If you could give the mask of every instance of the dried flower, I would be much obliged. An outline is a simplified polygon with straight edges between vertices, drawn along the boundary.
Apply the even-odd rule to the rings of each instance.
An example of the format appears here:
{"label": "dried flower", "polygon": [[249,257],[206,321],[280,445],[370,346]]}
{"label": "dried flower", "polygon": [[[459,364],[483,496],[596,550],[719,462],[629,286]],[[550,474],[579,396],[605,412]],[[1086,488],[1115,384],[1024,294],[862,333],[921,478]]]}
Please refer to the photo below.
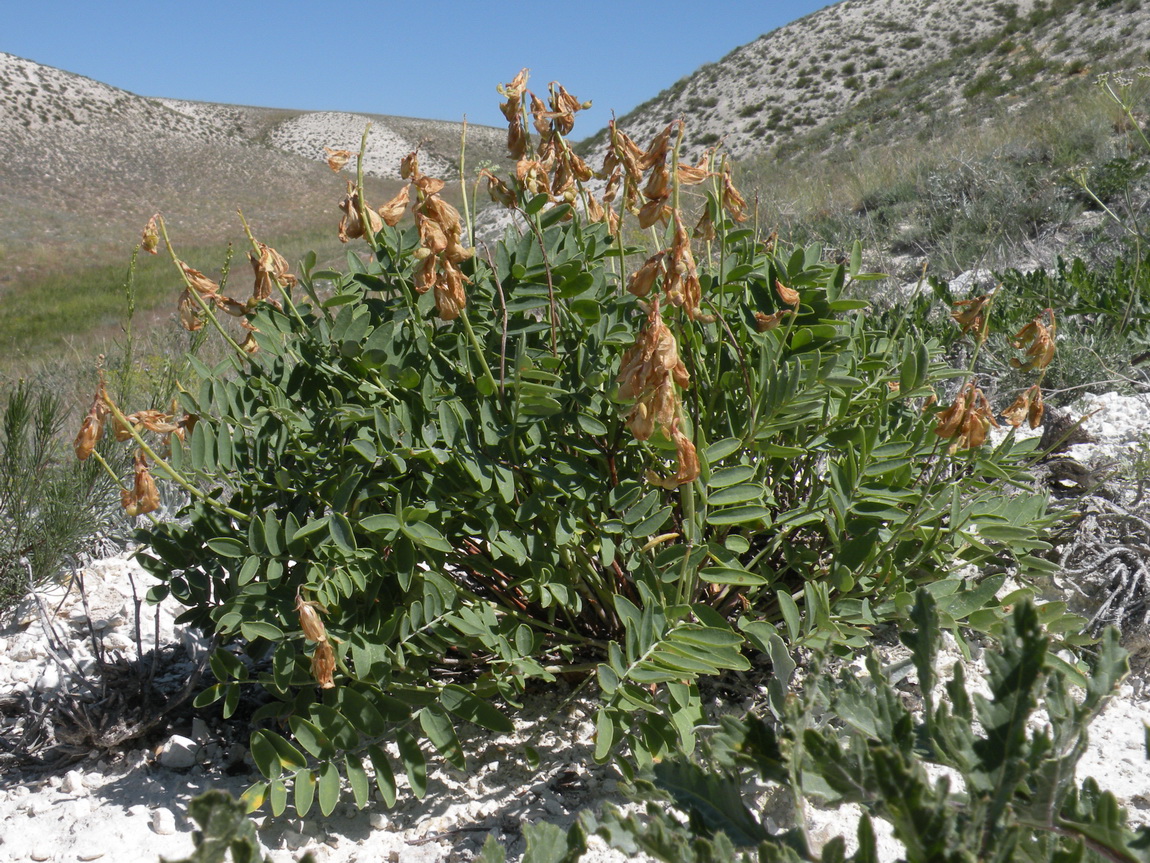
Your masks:
{"label": "dried flower", "polygon": [[333,674],[335,669],[335,661],[334,652],[329,642],[326,639],[318,643],[312,658],[311,669],[314,678],[322,690],[334,688]]}
{"label": "dried flower", "polygon": [[94,450],[97,443],[104,432],[104,423],[109,410],[106,403],[106,396],[102,373],[96,392],[89,410],[74,441],[74,450],[79,460],[86,460]]}
{"label": "dried flower", "polygon": [[1010,341],[1017,350],[1027,346],[1026,355],[1028,359],[1024,362],[1016,358],[1011,358],[1011,365],[1015,368],[1024,371],[1035,369],[1045,369],[1052,361],[1055,351],[1055,340],[1056,324],[1053,310],[1049,308],[1020,330]]}
{"label": "dried flower", "polygon": [[[340,241],[345,243],[352,239],[364,236],[364,228],[360,214],[360,199],[350,180],[347,185],[347,193],[340,201],[338,206],[344,214],[339,223],[338,234]],[[373,235],[382,229],[382,220],[378,214],[369,207],[364,207],[364,213],[368,216],[370,230]]]}
{"label": "dried flower", "polygon": [[665,274],[665,263],[666,251],[661,251],[648,258],[644,264],[629,277],[627,284],[627,290],[635,296],[644,297],[648,295],[658,277]]}
{"label": "dried flower", "polygon": [[257,242],[259,256],[249,252],[249,260],[252,266],[255,279],[252,296],[253,302],[268,301],[278,306],[279,302],[273,295],[273,286],[278,285],[288,289],[296,283],[296,277],[288,272],[287,261],[274,249],[261,242]]}
{"label": "dried flower", "polygon": [[981,295],[971,299],[956,302],[952,310],[952,316],[961,329],[963,333],[974,333],[974,337],[980,342],[986,338],[986,325],[985,312],[992,298],[988,295]]}
{"label": "dried flower", "polygon": [[327,640],[326,629],[316,609],[320,605],[313,601],[304,600],[298,592],[295,608],[299,616],[300,626],[305,636],[310,640],[317,642],[323,642]]}
{"label": "dried flower", "polygon": [[754,316],[756,324],[756,330],[759,332],[764,332],[772,330],[776,328],[781,324],[784,317],[795,313],[790,309],[782,309],[770,315],[755,311]]}
{"label": "dried flower", "polygon": [[729,166],[725,166],[722,174],[723,184],[722,204],[735,222],[742,222],[746,220],[748,216],[745,212],[746,202],[734,185]]}
{"label": "dried flower", "polygon": [[785,304],[796,308],[800,302],[800,296],[798,292],[792,288],[786,286],[776,279],[775,287],[780,300]]}
{"label": "dried flower", "polygon": [[410,198],[410,186],[404,186],[394,197],[377,210],[384,223],[391,227],[396,227],[408,205]]}
{"label": "dried flower", "polygon": [[1044,404],[1040,386],[1035,384],[1018,396],[1008,409],[1002,412],[1002,416],[1015,428],[1021,425],[1023,421],[1027,421],[1032,430],[1040,425],[1044,411]]}
{"label": "dried flower", "polygon": [[960,449],[976,448],[982,444],[991,426],[998,427],[985,395],[968,381],[958,393],[953,404],[939,415],[939,422],[934,431],[935,435],[952,440],[950,452]]}
{"label": "dried flower", "polygon": [[487,180],[488,193],[493,202],[501,204],[506,207],[511,208],[515,206],[516,202],[515,195],[503,181],[487,170],[484,169],[479,172],[479,176]]}
{"label": "dried flower", "polygon": [[326,160],[329,167],[332,171],[337,173],[344,168],[349,161],[352,155],[351,151],[344,149],[335,149],[325,146],[324,150],[327,156]]}
{"label": "dried flower", "polygon": [[158,227],[159,213],[152,216],[144,228],[142,236],[142,247],[145,252],[153,255],[158,254],[159,234]]}
{"label": "dried flower", "polygon": [[121,503],[127,515],[133,517],[151,512],[159,508],[160,502],[157,488],[149,470],[145,454],[142,450],[137,450],[134,460],[134,476],[132,488],[121,490]]}
{"label": "dried flower", "polygon": [[178,260],[177,263],[183,272],[189,287],[193,288],[205,298],[214,300],[219,290],[219,285],[207,277],[201,272]]}
{"label": "dried flower", "polygon": [[449,262],[445,262],[439,278],[435,283],[435,296],[437,311],[441,319],[446,321],[458,318],[466,304],[466,295],[463,288],[463,284],[466,279],[458,268]]}

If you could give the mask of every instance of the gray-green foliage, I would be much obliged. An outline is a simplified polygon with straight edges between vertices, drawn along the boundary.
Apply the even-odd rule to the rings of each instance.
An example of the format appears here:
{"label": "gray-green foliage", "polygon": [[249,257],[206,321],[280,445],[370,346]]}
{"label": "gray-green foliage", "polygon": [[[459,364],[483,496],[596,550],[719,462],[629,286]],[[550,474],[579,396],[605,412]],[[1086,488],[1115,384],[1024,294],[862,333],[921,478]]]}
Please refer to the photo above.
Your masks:
{"label": "gray-green foliage", "polygon": [[60,397],[46,388],[21,381],[5,395],[0,420],[0,609],[25,595],[31,584],[37,586],[58,574],[64,564],[86,549],[92,539],[115,523],[119,495],[108,477],[93,463],[78,463],[61,439],[68,412]]}
{"label": "gray-green foliage", "polygon": [[[346,272],[321,271],[305,260],[298,288],[254,309],[256,354],[238,353],[186,380],[180,402],[199,420],[184,447],[174,442],[167,468],[192,495],[178,519],[141,530],[142,561],[188,609],[183,617],[233,643],[212,657],[217,681],[197,702],[235,711],[242,687],[257,685],[273,696],[256,714],[252,753],[264,777],[247,796],[252,805],[332,812],[345,782],[358,805],[396,799],[398,766],[416,795],[426,792],[428,751],[459,768],[467,763],[455,726],[462,721],[503,733],[530,682],[591,673],[600,693],[595,757],[641,764],[693,748],[703,709],[699,679],[748,668],[751,648],[780,655],[780,644],[860,649],[874,625],[906,613],[917,587],[929,584],[947,622],[994,629],[1001,576],[969,577],[964,564],[1009,564],[1025,575],[1047,571],[1041,529],[1053,521],[1044,496],[1025,487],[1034,441],[950,454],[924,402],[944,380],[965,374],[944,364],[938,343],[905,328],[879,329],[846,288],[863,279],[860,248],[848,261],[828,263],[820,248],[768,248],[723,209],[730,195],[718,180],[702,199],[716,236],[693,244],[677,213],[658,242],[669,247],[648,260],[675,259],[652,286],[634,291],[626,272],[649,253],[547,194],[516,186],[513,203],[529,230],[461,263],[467,307],[439,320],[445,287],[420,281],[436,260],[416,227],[386,227],[368,236],[369,256],[349,254]],[[621,398],[620,367],[643,355],[654,383]],[[314,603],[326,629],[322,642],[303,637],[300,602]],[[697,262],[697,299],[690,305],[680,280]],[[239,647],[271,663],[255,673],[233,653]],[[656,412],[667,417],[635,431]]]}
{"label": "gray-green foliage", "polygon": [[[188,814],[200,828],[193,832],[194,851],[191,855],[180,860],[169,861],[162,857],[164,863],[226,863],[230,856],[231,863],[271,863],[271,856],[261,855],[255,823],[247,817],[245,805],[224,791],[211,790],[192,799],[188,805]],[[313,863],[314,857],[309,853],[300,858],[299,863]]]}
{"label": "gray-green foliage", "polygon": [[[837,680],[815,675],[805,696],[792,698],[781,723],[758,718],[726,719],[710,745],[707,768],[679,758],[660,763],[638,786],[640,798],[650,801],[643,816],[611,814],[600,824],[586,817],[584,828],[595,829],[614,846],[630,853],[640,850],[669,863],[778,860],[869,861],[877,859],[873,819],[887,820],[904,846],[906,861],[1150,861],[1150,827],[1130,828],[1113,795],[1100,789],[1093,779],[1077,782],[1074,769],[1087,747],[1087,728],[1129,669],[1114,629],[1103,635],[1083,690],[1074,690],[1064,664],[1052,657],[1035,609],[1028,601],[1016,607],[998,650],[987,650],[989,697],[969,693],[961,664],[939,694],[934,664],[941,634],[936,604],[922,590],[902,638],[918,673],[922,712],[913,714],[893,687],[876,654],[868,656],[869,680],[847,673]],[[799,806],[806,795],[820,796],[830,806],[856,802],[865,810],[858,828],[859,851],[847,856],[840,836],[817,853],[811,850],[801,827],[775,834],[746,801],[743,783],[748,774],[787,790]],[[926,765],[948,767],[956,778],[931,778]],[[670,801],[689,818],[685,825],[657,801]],[[1032,722],[1039,710],[1044,711],[1044,725]]]}

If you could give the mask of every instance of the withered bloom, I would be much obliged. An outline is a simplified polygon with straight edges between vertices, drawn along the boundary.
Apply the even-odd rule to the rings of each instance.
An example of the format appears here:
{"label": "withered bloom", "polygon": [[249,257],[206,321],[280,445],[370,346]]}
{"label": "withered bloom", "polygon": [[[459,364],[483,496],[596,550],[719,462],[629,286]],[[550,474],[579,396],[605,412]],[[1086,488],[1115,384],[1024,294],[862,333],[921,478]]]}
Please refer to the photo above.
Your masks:
{"label": "withered bloom", "polygon": [[326,161],[329,167],[332,171],[337,173],[345,167],[351,158],[352,154],[351,151],[344,149],[335,149],[325,146],[324,150],[327,156]]}
{"label": "withered bloom", "polygon": [[980,389],[974,386],[968,381],[958,393],[953,404],[939,415],[939,422],[934,431],[936,435],[951,440],[950,453],[960,449],[976,448],[982,444],[991,426],[998,427],[987,399]]}
{"label": "withered bloom", "polygon": [[[350,180],[347,185],[347,192],[345,196],[339,203],[339,207],[344,214],[339,223],[338,234],[340,241],[345,243],[352,239],[364,237],[364,227],[360,214],[360,201],[358,192],[354,188]],[[378,214],[369,207],[365,207],[364,211],[369,221],[369,229],[373,235],[382,229],[382,220]]]}
{"label": "withered bloom", "polygon": [[121,490],[121,503],[127,515],[133,517],[151,512],[159,508],[160,502],[157,488],[149,470],[145,454],[142,450],[137,450],[134,460],[134,475],[132,488]]}
{"label": "withered bloom", "polygon": [[503,181],[487,170],[483,168],[478,175],[487,181],[487,185],[488,193],[494,203],[498,203],[508,208],[514,207],[516,203],[515,195],[511,190]]}
{"label": "withered bloom", "polygon": [[305,600],[297,592],[296,610],[299,616],[301,629],[307,638],[316,642],[323,642],[327,640],[326,629],[316,609],[317,603]]}
{"label": "withered bloom", "polygon": [[627,284],[627,290],[635,296],[644,297],[648,295],[659,276],[665,274],[665,266],[664,261],[666,254],[664,250],[649,257],[645,263],[629,277]]}
{"label": "withered bloom", "polygon": [[266,301],[278,305],[278,299],[273,296],[273,287],[277,284],[288,289],[296,283],[296,277],[288,272],[287,261],[274,249],[261,242],[257,242],[259,256],[249,252],[249,258],[254,274],[254,281],[252,297],[253,302]]}
{"label": "withered bloom", "polygon": [[186,330],[194,332],[203,328],[204,324],[200,316],[201,308],[193,296],[190,288],[185,288],[181,293],[178,303],[178,315],[180,323]]}
{"label": "withered bloom", "polygon": [[724,169],[722,176],[723,184],[722,205],[736,222],[744,222],[748,217],[745,211],[747,205],[745,200],[734,185],[729,166]]}
{"label": "withered bloom", "polygon": [[420,172],[418,164],[418,151],[412,151],[401,159],[400,168],[400,175],[402,179],[410,179],[414,176],[418,176]]}
{"label": "withered bloom", "polygon": [[786,286],[776,279],[775,287],[780,300],[785,304],[796,308],[800,302],[800,296],[798,292],[792,288]]}
{"label": "withered bloom", "polygon": [[1023,421],[1027,421],[1031,429],[1037,428],[1041,423],[1044,412],[1044,403],[1040,386],[1035,384],[1019,395],[1009,408],[1002,412],[1002,416],[1015,428],[1019,427]]}
{"label": "withered bloom", "polygon": [[981,295],[971,299],[956,302],[951,314],[963,333],[973,333],[975,338],[980,342],[986,338],[986,325],[985,312],[991,300],[990,295]]}
{"label": "withered bloom", "polygon": [[402,217],[409,203],[410,197],[410,186],[406,185],[391,199],[379,208],[378,212],[384,223],[391,227],[395,227]]}
{"label": "withered bloom", "polygon": [[74,441],[74,450],[79,460],[86,460],[94,450],[97,443],[104,432],[104,423],[109,411],[105,400],[106,396],[102,374],[92,403],[88,412]]}
{"label": "withered bloom", "polygon": [[1024,371],[1035,369],[1045,369],[1052,361],[1055,351],[1055,340],[1056,324],[1053,310],[1047,307],[1041,315],[1037,317],[1015,334],[1010,343],[1017,349],[1027,347],[1026,354],[1028,359],[1024,362],[1016,358],[1011,358],[1011,365],[1015,368]]}
{"label": "withered bloom", "polygon": [[188,285],[207,299],[213,299],[218,295],[219,285],[207,277],[201,272],[191,267],[183,261],[176,261],[186,277]]}
{"label": "withered bloom", "polygon": [[158,254],[159,235],[158,226],[159,213],[152,216],[144,228],[142,236],[142,247],[145,252],[153,255]]}
{"label": "withered bloom", "polygon": [[335,668],[335,661],[334,652],[330,644],[326,639],[318,643],[312,658],[311,668],[313,676],[321,689],[330,689],[335,687],[333,675]]}
{"label": "withered bloom", "polygon": [[783,309],[769,315],[761,312],[754,312],[755,323],[757,332],[765,332],[775,329],[781,324],[784,317],[793,314],[793,311],[789,309]]}
{"label": "withered bloom", "polygon": [[445,262],[440,273],[440,277],[435,284],[435,298],[437,310],[440,318],[445,321],[452,320],[458,317],[466,305],[466,295],[463,288],[465,278],[460,270],[450,262]]}

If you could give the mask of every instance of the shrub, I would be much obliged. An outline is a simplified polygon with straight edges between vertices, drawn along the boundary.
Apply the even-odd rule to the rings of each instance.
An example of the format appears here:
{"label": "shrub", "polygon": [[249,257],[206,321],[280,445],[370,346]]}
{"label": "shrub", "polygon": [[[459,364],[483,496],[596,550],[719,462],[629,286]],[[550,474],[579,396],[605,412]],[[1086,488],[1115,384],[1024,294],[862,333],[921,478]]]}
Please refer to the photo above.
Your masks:
{"label": "shrub", "polygon": [[[385,802],[396,796],[391,743],[417,796],[426,789],[426,747],[457,767],[466,762],[453,725],[461,720],[504,732],[511,725],[498,703],[515,706],[530,684],[579,674],[600,691],[595,758],[630,757],[623,768],[692,749],[703,711],[698,679],[750,667],[744,652],[787,644],[850,651],[863,646],[872,626],[906,612],[918,585],[931,585],[947,625],[996,626],[999,576],[970,578],[960,568],[992,560],[1025,574],[1047,571],[1038,532],[1052,521],[1044,496],[1018,491],[1033,442],[978,448],[989,419],[984,406],[955,405],[941,422],[922,402],[957,371],[941,363],[938,344],[903,329],[876,331],[847,284],[862,280],[860,247],[843,263],[827,263],[818,247],[789,249],[756,238],[726,164],[678,166],[675,123],[644,150],[613,128],[607,183],[661,240],[654,252],[625,243],[627,214],[601,203],[573,179],[587,173],[563,139],[575,109],[553,90],[551,118],[537,117],[538,145],[528,149],[521,79],[506,87],[510,148],[522,157],[510,185],[485,172],[490,190],[527,227],[478,256],[463,246],[463,218],[438,195],[444,183],[419,172],[416,153],[403,160],[412,187],[374,213],[351,186],[340,232],[367,241],[367,259],[349,253],[347,272],[321,271],[306,259],[297,279],[276,266],[247,303],[224,297],[206,276],[185,266],[184,322],[218,327],[236,350],[215,368],[201,363],[181,394],[186,442],[171,431],[169,456],[110,399],[107,408],[132,438],[146,464],[177,480],[191,496],[179,518],[140,530],[141,561],[188,610],[181,616],[271,664],[252,671],[231,646],[213,654],[217,682],[197,700],[233,712],[243,686],[259,685],[273,697],[257,714],[251,752],[265,779],[248,790],[248,802],[283,812],[291,786],[297,812],[335,807],[343,775],[361,807],[369,797],[368,761]],[[705,188],[695,244],[683,222],[683,200],[696,183]],[[243,345],[222,325],[215,311],[238,311],[250,327]],[[410,194],[416,225],[399,228]],[[253,261],[275,255],[253,239]]]}
{"label": "shrub", "polygon": [[[1150,826],[1132,829],[1114,797],[1090,779],[1078,784],[1074,769],[1087,747],[1087,728],[1129,669],[1115,629],[1106,633],[1084,692],[1071,696],[1080,679],[1050,654],[1034,608],[1026,602],[1016,609],[999,651],[987,654],[989,696],[970,694],[960,665],[943,692],[935,693],[935,656],[939,630],[932,603],[924,590],[911,617],[917,628],[902,635],[917,669],[921,716],[912,715],[873,652],[867,661],[869,680],[847,673],[837,680],[814,676],[806,705],[798,707],[793,699],[781,721],[725,718],[709,749],[706,767],[676,759],[656,765],[649,779],[638,783],[647,804],[643,817],[612,813],[600,824],[585,816],[577,832],[596,830],[615,847],[632,854],[639,850],[668,863],[774,860],[864,861],[878,859],[872,818],[889,822],[910,863],[941,860],[1150,860]],[[808,792],[836,805],[853,802],[864,807],[857,834],[859,851],[847,857],[843,837],[832,839],[816,856],[802,827],[776,833],[743,800],[746,774],[785,790],[799,807]],[[947,774],[932,781],[927,766],[947,768]],[[687,816],[686,823],[667,811],[668,802]],[[1046,712],[1040,725],[1027,722],[1040,709]]]}
{"label": "shrub", "polygon": [[66,455],[60,437],[68,413],[57,393],[37,385],[21,381],[7,393],[0,416],[0,608],[7,608],[34,587],[44,584],[89,548],[96,538],[112,529],[118,517],[118,492],[109,478],[94,462],[81,465]]}

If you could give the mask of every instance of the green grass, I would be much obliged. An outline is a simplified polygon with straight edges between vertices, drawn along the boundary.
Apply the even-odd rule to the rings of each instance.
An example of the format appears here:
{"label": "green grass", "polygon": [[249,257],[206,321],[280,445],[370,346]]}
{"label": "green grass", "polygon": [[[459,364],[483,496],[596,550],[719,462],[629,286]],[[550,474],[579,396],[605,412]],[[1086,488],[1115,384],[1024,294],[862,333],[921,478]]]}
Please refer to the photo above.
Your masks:
{"label": "green grass", "polygon": [[[73,363],[91,366],[99,353],[114,353],[116,343],[122,341],[128,308],[127,286],[131,251],[126,249],[122,263],[58,272],[14,283],[5,294],[5,315],[0,318],[0,377],[27,376],[42,367]],[[136,331],[173,332],[176,306],[182,287],[181,276],[166,253],[153,256],[140,254],[133,274]],[[176,254],[217,281],[229,254],[228,242],[232,243],[231,268],[224,292],[244,300],[251,292],[251,270],[246,258],[247,240],[238,230],[218,245],[178,248]],[[281,239],[268,239],[294,265],[308,250],[315,250],[320,260],[342,261],[345,248],[335,237],[334,222],[326,231],[313,230]]]}

